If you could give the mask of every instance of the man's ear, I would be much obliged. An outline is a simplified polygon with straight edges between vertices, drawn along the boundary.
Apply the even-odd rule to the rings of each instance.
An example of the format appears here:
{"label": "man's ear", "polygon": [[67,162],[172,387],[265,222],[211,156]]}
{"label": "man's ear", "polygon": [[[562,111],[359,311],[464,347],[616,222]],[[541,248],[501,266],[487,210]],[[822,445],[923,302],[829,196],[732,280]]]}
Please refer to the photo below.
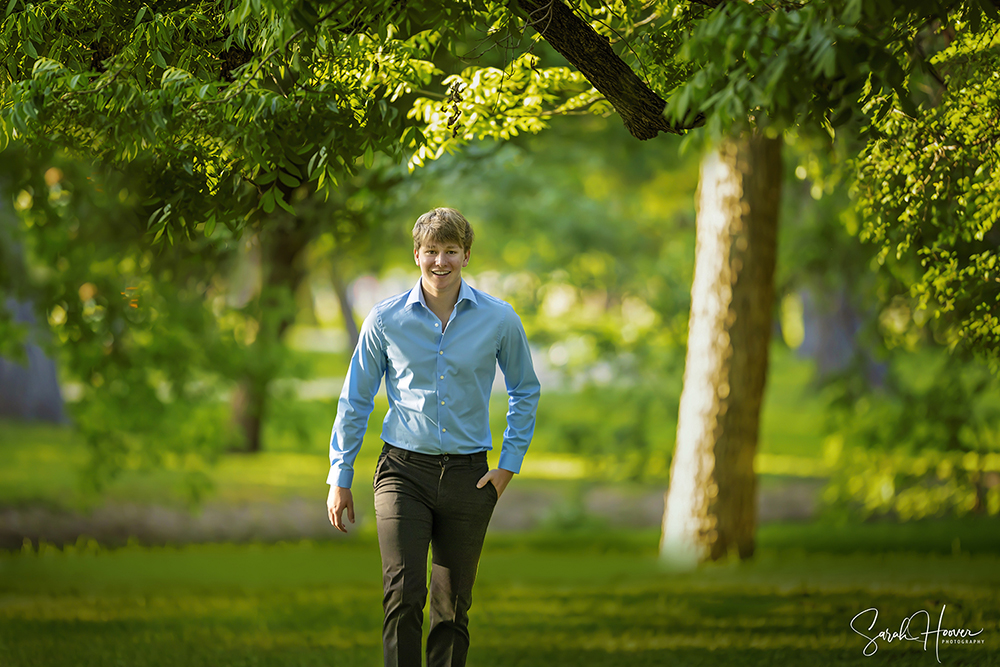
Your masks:
{"label": "man's ear", "polygon": [[419,266],[419,248],[415,248],[413,252],[414,256],[414,260],[416,265]]}
{"label": "man's ear", "polygon": [[463,268],[468,266],[470,257],[471,255],[471,248],[467,250],[466,249],[463,264]]}

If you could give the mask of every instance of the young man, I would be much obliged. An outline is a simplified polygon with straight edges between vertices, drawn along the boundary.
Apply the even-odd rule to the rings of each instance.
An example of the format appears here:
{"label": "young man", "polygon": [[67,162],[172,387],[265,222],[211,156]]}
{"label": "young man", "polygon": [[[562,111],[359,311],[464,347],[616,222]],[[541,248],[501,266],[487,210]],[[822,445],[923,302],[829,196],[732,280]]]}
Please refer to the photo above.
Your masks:
{"label": "young man", "polygon": [[[469,646],[468,619],[472,590],[485,534],[496,502],[520,466],[531,439],[540,390],[521,321],[510,305],[471,287],[461,279],[461,270],[468,265],[474,233],[466,219],[454,209],[437,208],[419,217],[413,230],[414,257],[422,275],[412,290],[376,304],[364,323],[340,398],[331,440],[328,509],[332,525],[347,533],[343,512],[353,524],[353,465],[362,441],[375,396],[384,375],[389,406],[381,436],[385,444],[376,467],[374,480],[376,524],[382,560],[384,592],[383,648],[386,667],[421,667],[422,619],[427,593],[427,546],[432,550],[430,625],[426,650],[428,667],[464,666]],[[510,397],[498,469],[489,470],[485,453],[491,449],[489,398],[498,362]]]}

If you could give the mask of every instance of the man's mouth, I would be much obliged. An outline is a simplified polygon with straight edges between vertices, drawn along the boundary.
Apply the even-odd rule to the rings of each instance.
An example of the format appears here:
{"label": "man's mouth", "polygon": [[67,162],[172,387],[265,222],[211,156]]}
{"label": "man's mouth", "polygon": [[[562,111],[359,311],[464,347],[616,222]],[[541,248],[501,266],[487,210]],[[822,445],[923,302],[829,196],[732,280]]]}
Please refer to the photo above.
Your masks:
{"label": "man's mouth", "polygon": [[432,274],[439,276],[444,276],[448,275],[452,272],[450,271],[440,271],[432,270]]}

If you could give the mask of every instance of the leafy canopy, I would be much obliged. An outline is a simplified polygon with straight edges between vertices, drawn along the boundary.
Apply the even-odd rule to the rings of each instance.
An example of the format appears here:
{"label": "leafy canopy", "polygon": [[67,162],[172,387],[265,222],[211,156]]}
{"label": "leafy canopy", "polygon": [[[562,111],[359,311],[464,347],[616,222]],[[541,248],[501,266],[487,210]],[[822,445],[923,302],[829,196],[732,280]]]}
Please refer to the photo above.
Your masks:
{"label": "leafy canopy", "polygon": [[[437,86],[438,105],[423,105],[407,116],[417,91],[426,89],[440,72],[430,60],[440,48],[445,52],[474,23],[490,34],[505,28],[512,14],[496,3],[288,2],[281,0],[223,0],[219,2],[118,2],[87,0],[30,3],[10,0],[0,28],[4,48],[0,77],[0,150],[17,140],[37,149],[54,146],[124,171],[141,172],[148,227],[153,240],[202,231],[210,237],[218,223],[238,231],[246,221],[281,208],[291,211],[290,192],[306,183],[320,190],[334,188],[360,166],[371,166],[376,151],[400,159],[414,152],[418,163],[426,154],[424,127],[450,134],[446,94]],[[524,117],[500,123],[496,131],[506,136],[539,125],[529,106]],[[530,77],[512,77],[522,94],[536,94],[536,112],[553,94],[541,94]],[[496,74],[477,74],[478,78],[483,114]],[[562,68],[556,76],[581,88],[582,77]]]}
{"label": "leafy canopy", "polygon": [[[32,147],[59,147],[141,176],[140,200],[151,240],[213,233],[219,223],[238,232],[247,222],[289,208],[295,188],[330,189],[380,152],[416,166],[473,140],[541,130],[555,113],[610,113],[602,92],[540,44],[552,24],[552,2],[469,0],[434,2],[271,0],[222,0],[218,2],[8,1],[0,29],[0,148],[14,139]],[[989,0],[937,3],[909,0],[794,2],[571,0],[572,17],[615,52],[665,104],[661,111],[681,126],[700,118],[708,131],[688,136],[718,137],[729,131],[755,129],[776,133],[788,128],[847,141],[849,154],[857,155],[856,193],[864,237],[882,245],[884,258],[915,251],[926,270],[912,281],[918,307],[934,309],[946,341],[966,340],[989,354],[1000,340],[994,223],[997,217],[995,121],[997,3]]]}

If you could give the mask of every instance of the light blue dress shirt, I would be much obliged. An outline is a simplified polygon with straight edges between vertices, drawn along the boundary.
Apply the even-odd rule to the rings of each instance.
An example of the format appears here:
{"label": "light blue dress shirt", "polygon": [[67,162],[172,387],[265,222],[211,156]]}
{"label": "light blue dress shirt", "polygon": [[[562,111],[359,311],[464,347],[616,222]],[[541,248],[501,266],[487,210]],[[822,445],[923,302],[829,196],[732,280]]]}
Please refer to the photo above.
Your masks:
{"label": "light blue dress shirt", "polygon": [[443,333],[439,318],[427,307],[419,279],[414,289],[378,303],[365,319],[340,397],[331,439],[328,484],[349,488],[354,478],[354,465],[383,375],[385,379],[389,408],[383,423],[382,440],[397,447],[427,454],[469,454],[492,449],[489,425],[489,398],[498,362],[503,373],[509,397],[506,428],[498,467],[518,473],[534,430],[540,385],[533,368],[528,342],[520,320],[510,304],[475,289],[462,280],[458,300]]}

